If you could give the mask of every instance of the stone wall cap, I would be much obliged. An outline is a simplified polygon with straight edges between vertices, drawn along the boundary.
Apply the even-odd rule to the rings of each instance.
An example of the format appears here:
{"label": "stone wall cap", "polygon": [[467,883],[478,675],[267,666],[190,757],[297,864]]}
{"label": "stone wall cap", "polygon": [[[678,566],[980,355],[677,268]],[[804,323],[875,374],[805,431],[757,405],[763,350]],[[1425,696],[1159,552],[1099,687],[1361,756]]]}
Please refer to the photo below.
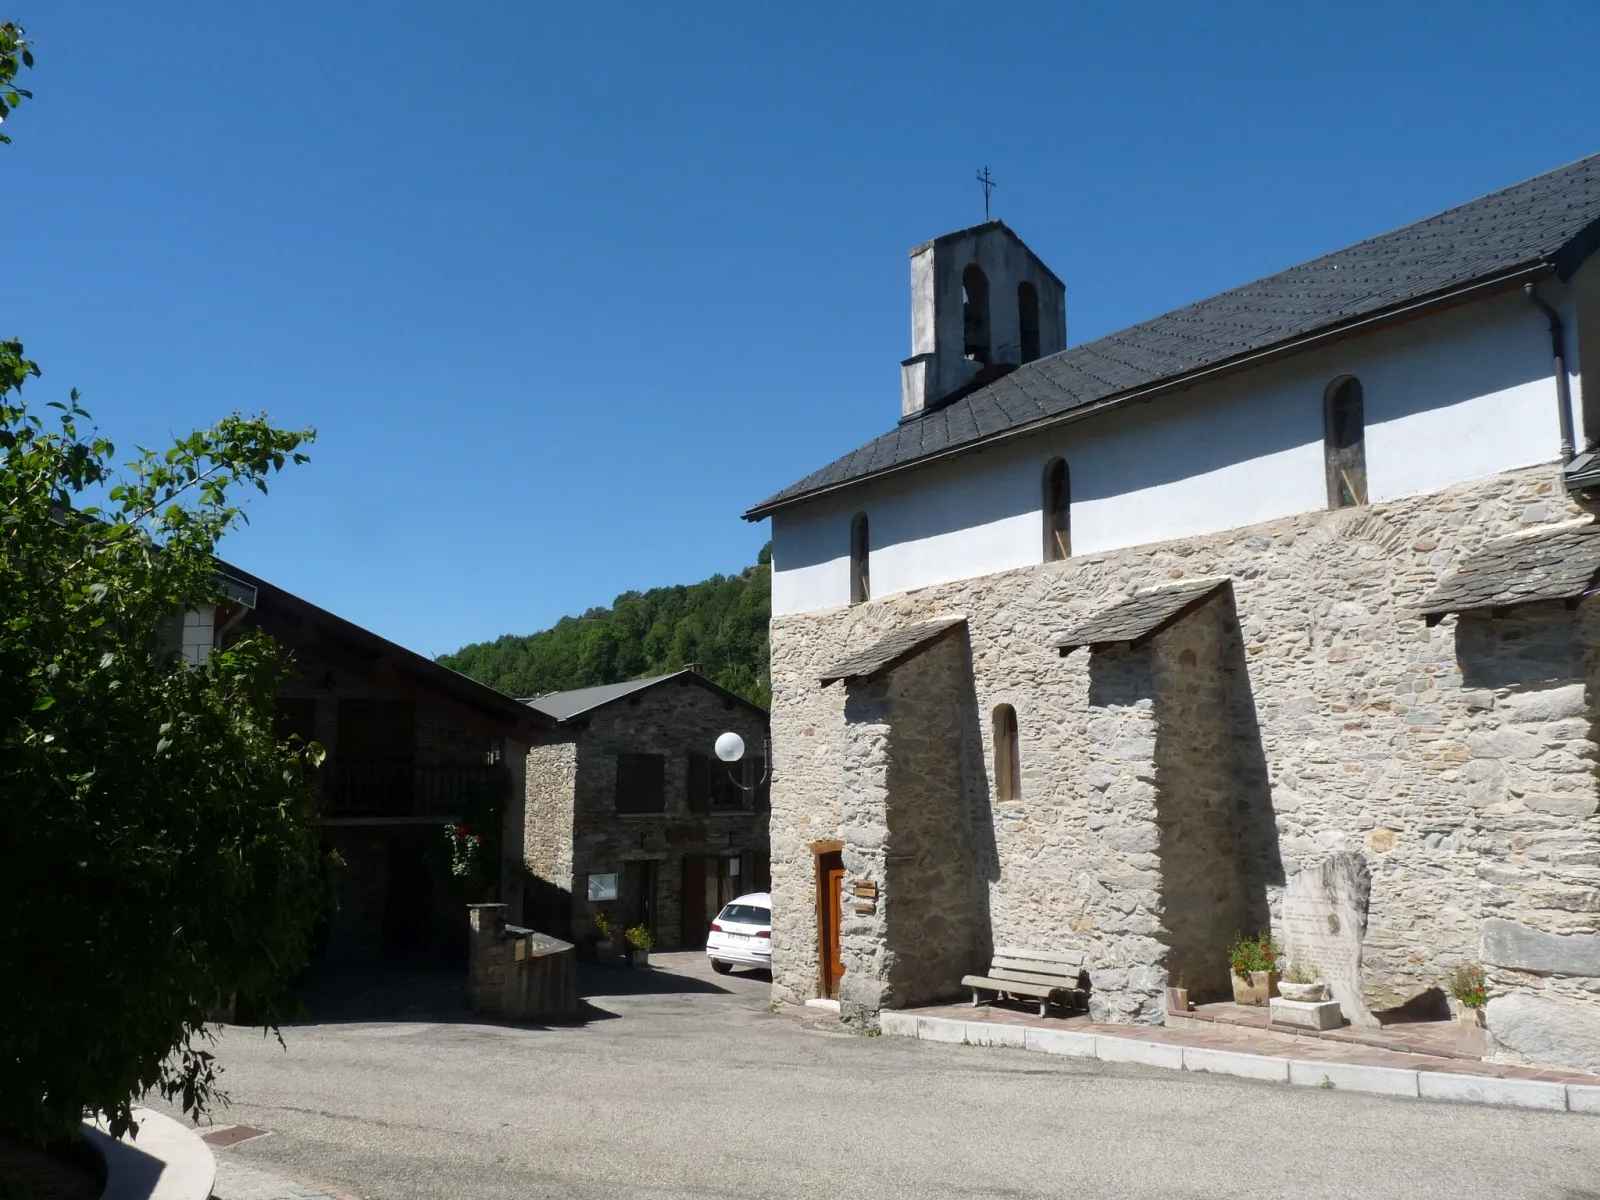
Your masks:
{"label": "stone wall cap", "polygon": [[1059,638],[1055,643],[1063,655],[1082,646],[1095,647],[1125,643],[1136,647],[1145,643],[1231,586],[1231,577],[1212,577],[1138,591],[1108,607],[1090,615]]}
{"label": "stone wall cap", "polygon": [[1430,626],[1447,614],[1486,609],[1496,613],[1521,605],[1547,600],[1577,600],[1589,593],[1600,570],[1600,524],[1587,518],[1493,539],[1465,557],[1454,572],[1440,582],[1418,607]]}
{"label": "stone wall cap", "polygon": [[894,630],[869,647],[843,660],[819,675],[819,680],[823,686],[842,680],[862,680],[881,673],[901,664],[966,623],[966,615],[958,614],[916,623]]}

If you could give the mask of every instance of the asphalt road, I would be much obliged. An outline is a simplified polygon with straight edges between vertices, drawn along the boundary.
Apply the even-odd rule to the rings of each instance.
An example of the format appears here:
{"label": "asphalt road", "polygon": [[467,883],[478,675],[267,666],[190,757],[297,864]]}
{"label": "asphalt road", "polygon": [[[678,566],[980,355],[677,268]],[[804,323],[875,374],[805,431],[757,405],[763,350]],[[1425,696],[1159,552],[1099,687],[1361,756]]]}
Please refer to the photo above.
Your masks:
{"label": "asphalt road", "polygon": [[213,1118],[272,1131],[217,1153],[234,1162],[322,1183],[370,1200],[699,1197],[1089,1197],[1295,1197],[1496,1197],[1600,1200],[1600,1120],[1589,1117],[1384,1098],[1065,1059],[1007,1049],[953,1046],[824,1030],[768,1010],[765,976],[713,976],[696,955],[661,955],[662,970],[637,973],[593,967],[585,978],[592,1019],[580,1028],[534,1029],[423,1016],[452,1011],[455,983],[431,994],[381,980],[360,994],[323,1000],[320,1021],[284,1029],[286,1051],[257,1031],[228,1029],[218,1047],[233,1105]]}

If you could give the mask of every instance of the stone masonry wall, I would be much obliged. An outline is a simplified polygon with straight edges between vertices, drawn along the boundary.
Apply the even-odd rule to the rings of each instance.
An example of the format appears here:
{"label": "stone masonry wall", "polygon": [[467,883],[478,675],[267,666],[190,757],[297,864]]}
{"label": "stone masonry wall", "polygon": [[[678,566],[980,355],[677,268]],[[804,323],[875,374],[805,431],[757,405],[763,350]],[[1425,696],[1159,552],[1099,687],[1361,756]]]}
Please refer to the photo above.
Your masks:
{"label": "stone masonry wall", "polygon": [[[616,872],[625,888],[628,862],[649,859],[656,863],[657,948],[674,949],[682,943],[683,856],[739,857],[746,882],[768,859],[768,813],[751,809],[694,813],[688,807],[687,779],[690,752],[711,755],[716,736],[731,729],[744,739],[749,754],[759,755],[768,731],[759,711],[726,699],[707,688],[686,680],[665,683],[594,712],[585,722],[552,733],[530,750],[527,766],[526,866],[539,880],[571,894],[571,931],[550,930],[558,936],[581,936],[591,925],[594,912],[603,910],[614,919],[626,919],[635,898],[624,894],[618,901],[592,904],[587,900],[587,875]],[[665,758],[665,812],[651,814],[621,814],[615,810],[618,753],[662,754]]]}
{"label": "stone masonry wall", "polygon": [[[872,1024],[880,1007],[906,1007],[950,997],[962,975],[985,966],[987,927],[976,904],[971,829],[975,771],[968,768],[978,746],[964,639],[948,637],[887,676],[850,687],[846,702],[847,758],[843,863],[846,877],[841,926],[841,1013],[849,1023]],[[876,896],[862,904],[850,894],[858,881],[876,887]]]}
{"label": "stone masonry wall", "polygon": [[[1491,537],[1582,515],[1563,496],[1555,467],[1539,467],[1356,510],[1309,513],[1218,535],[1086,556],[773,621],[773,791],[774,999],[795,1000],[818,994],[812,843],[840,837],[848,734],[843,688],[817,686],[819,670],[910,621],[957,612],[967,615],[976,710],[1009,702],[1018,712],[1023,797],[994,804],[988,831],[972,829],[994,945],[1086,950],[1109,1018],[1158,1020],[1146,1002],[1170,967],[1162,920],[1161,790],[1193,798],[1169,817],[1213,830],[1165,885],[1180,888],[1207,862],[1226,869],[1224,816],[1244,857],[1232,898],[1212,897],[1240,922],[1263,908],[1277,927],[1284,879],[1340,850],[1362,854],[1373,881],[1364,957],[1366,1001],[1378,1011],[1441,987],[1454,965],[1479,961],[1488,919],[1573,935],[1600,932],[1600,827],[1595,816],[1593,706],[1577,711],[1575,687],[1594,687],[1590,604],[1559,663],[1532,658],[1517,623],[1542,619],[1535,610],[1493,622],[1470,615],[1427,628],[1414,606],[1464,554]],[[1145,695],[1115,680],[1107,650],[1058,656],[1052,641],[1076,620],[1142,587],[1215,576],[1232,577],[1237,629],[1220,617],[1212,649],[1192,616],[1155,641]],[[1596,977],[1494,967],[1494,988],[1597,1005]],[[1224,804],[1206,745],[1222,747],[1245,776]],[[1220,661],[1221,677],[1180,699],[1182,672]],[[1200,720],[1216,686],[1226,693],[1227,728]],[[984,764],[993,764],[990,722],[978,721]],[[993,836],[992,865],[978,842]],[[1158,704],[1179,715],[1160,725]]]}

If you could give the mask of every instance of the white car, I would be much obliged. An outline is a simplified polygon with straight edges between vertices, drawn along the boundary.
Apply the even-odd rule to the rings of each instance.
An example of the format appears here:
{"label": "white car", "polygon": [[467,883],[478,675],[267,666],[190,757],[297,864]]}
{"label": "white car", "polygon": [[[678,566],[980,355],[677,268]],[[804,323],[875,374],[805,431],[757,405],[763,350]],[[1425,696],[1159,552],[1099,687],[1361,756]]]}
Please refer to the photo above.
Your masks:
{"label": "white car", "polygon": [[771,969],[771,902],[769,893],[753,893],[738,897],[723,907],[711,925],[706,948],[713,970],[726,975],[735,965]]}

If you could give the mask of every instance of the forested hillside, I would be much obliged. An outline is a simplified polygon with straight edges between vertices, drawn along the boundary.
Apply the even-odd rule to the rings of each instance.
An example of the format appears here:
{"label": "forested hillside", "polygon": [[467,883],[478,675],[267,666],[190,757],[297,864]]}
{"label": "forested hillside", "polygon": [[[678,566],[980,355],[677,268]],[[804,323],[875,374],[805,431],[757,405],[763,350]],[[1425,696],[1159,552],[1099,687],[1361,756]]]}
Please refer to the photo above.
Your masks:
{"label": "forested hillside", "polygon": [[665,673],[692,663],[715,682],[765,707],[769,705],[768,626],[770,614],[770,544],[760,552],[757,564],[733,576],[715,575],[696,584],[623,593],[607,608],[595,607],[579,617],[564,617],[548,630],[526,635],[505,635],[491,642],[471,644],[437,661],[512,696],[523,697]]}

